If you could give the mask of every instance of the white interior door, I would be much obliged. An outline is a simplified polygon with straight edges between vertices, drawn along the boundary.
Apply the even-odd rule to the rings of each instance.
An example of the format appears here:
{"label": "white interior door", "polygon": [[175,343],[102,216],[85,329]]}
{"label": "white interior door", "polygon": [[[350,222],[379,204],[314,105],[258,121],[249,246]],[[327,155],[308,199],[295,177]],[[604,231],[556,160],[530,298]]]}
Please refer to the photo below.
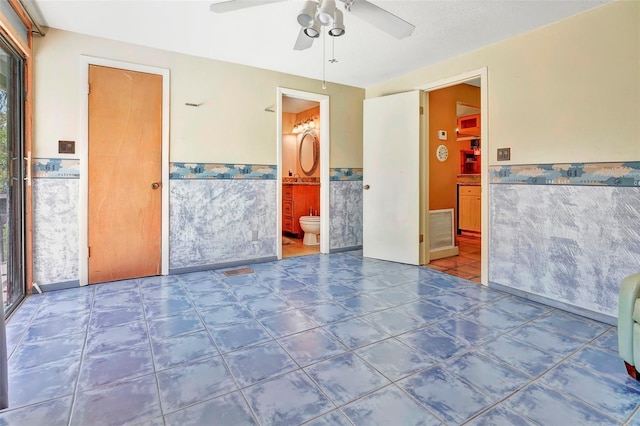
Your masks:
{"label": "white interior door", "polygon": [[420,91],[415,91],[364,100],[363,183],[363,255],[367,257],[417,265],[419,264],[419,214],[420,196],[419,192],[420,140]]}

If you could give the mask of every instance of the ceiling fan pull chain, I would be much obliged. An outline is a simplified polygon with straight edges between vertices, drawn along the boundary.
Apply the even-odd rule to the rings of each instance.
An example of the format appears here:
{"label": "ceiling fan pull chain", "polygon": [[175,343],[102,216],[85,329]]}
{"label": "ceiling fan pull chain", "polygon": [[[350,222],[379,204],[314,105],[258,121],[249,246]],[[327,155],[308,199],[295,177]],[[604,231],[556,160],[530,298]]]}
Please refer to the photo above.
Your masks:
{"label": "ceiling fan pull chain", "polygon": [[326,36],[324,28],[322,31],[323,47],[323,58],[322,56],[323,70],[322,68],[323,76],[322,89],[326,89]]}
{"label": "ceiling fan pull chain", "polygon": [[329,62],[333,64],[339,61],[335,58],[335,37],[332,37],[332,59],[329,60]]}

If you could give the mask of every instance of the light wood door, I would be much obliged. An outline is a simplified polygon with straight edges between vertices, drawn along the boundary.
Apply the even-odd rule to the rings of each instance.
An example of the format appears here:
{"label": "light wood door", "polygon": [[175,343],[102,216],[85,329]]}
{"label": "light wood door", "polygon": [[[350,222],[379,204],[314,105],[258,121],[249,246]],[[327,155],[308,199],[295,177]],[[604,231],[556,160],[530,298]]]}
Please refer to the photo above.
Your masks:
{"label": "light wood door", "polygon": [[415,91],[364,100],[363,185],[363,256],[415,265],[419,265],[419,232],[420,196],[419,192],[420,150],[420,118],[419,114],[420,100],[420,92]]}
{"label": "light wood door", "polygon": [[161,216],[162,102],[162,76],[113,68],[91,65],[89,69],[89,133],[88,156],[89,182],[88,200],[89,284],[139,277],[161,274]]}

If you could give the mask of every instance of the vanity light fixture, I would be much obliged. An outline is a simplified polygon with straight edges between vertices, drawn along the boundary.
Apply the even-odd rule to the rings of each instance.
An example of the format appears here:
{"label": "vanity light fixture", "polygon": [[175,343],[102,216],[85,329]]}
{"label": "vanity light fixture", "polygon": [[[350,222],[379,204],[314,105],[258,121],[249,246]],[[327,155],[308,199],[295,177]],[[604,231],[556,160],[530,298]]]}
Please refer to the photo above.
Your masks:
{"label": "vanity light fixture", "polygon": [[294,123],[293,130],[292,128],[292,133],[296,134],[303,133],[308,130],[313,129],[315,129],[316,125],[315,120],[319,117],[315,116],[314,116],[298,122]]}

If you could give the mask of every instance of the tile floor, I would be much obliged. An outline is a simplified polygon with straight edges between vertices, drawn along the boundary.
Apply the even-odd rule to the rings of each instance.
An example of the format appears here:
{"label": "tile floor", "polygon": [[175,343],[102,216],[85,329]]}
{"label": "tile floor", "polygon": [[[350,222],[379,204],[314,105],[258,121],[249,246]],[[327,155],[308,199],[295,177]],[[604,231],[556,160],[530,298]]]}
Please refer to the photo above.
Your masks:
{"label": "tile floor", "polygon": [[125,281],[31,296],[8,322],[10,409],[0,412],[0,424],[17,425],[300,425],[517,425],[640,425],[640,384],[627,377],[623,364],[617,355],[616,328],[497,291],[434,270],[362,258],[360,251],[327,255],[313,255],[253,266],[255,274],[226,277],[219,271]]}
{"label": "tile floor", "polygon": [[456,243],[459,249],[459,255],[435,260],[428,264],[427,267],[444,272],[448,274],[471,280],[471,281],[479,283],[480,281],[481,267],[480,263],[481,257],[481,237],[472,235],[458,235],[456,238]]}

